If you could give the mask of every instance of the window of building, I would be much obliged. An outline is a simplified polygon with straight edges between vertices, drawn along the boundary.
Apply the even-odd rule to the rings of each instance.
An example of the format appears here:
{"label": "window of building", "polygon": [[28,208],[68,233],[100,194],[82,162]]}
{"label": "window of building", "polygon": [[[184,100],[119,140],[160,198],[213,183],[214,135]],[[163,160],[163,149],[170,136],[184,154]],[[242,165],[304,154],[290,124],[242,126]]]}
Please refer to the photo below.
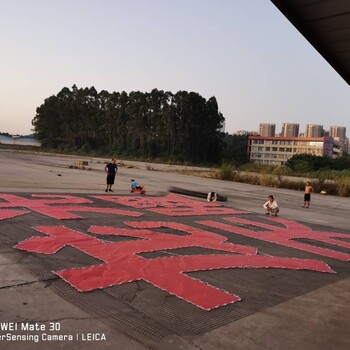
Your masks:
{"label": "window of building", "polygon": [[313,146],[317,146],[322,147],[323,146],[323,142],[308,142],[308,145]]}

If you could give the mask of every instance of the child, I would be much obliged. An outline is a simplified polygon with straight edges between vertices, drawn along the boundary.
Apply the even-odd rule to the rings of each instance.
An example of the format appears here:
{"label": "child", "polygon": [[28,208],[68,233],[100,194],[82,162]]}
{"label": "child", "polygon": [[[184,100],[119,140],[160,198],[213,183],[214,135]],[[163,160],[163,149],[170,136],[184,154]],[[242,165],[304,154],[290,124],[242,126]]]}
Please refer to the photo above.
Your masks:
{"label": "child", "polygon": [[302,207],[309,208],[310,206],[311,194],[313,191],[313,189],[309,181],[308,181],[305,187],[304,194],[304,205],[302,205]]}
{"label": "child", "polygon": [[143,190],[143,186],[141,186],[137,185],[136,181],[133,179],[131,179],[131,192],[135,192],[133,191],[137,190],[142,192]]}
{"label": "child", "polygon": [[209,192],[207,197],[207,201],[210,202],[215,202],[217,200],[217,196],[215,192]]}
{"label": "child", "polygon": [[279,212],[279,208],[277,203],[272,195],[269,195],[268,198],[268,200],[263,206],[266,210],[267,211],[265,215],[277,216],[278,212]]}

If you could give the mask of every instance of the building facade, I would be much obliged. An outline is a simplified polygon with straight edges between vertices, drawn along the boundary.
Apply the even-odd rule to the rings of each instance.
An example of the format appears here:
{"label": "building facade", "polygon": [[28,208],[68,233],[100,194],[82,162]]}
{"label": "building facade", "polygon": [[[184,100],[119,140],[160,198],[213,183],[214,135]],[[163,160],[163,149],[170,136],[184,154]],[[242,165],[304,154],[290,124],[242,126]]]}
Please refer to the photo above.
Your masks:
{"label": "building facade", "polygon": [[260,123],[259,126],[259,135],[265,137],[274,137],[275,135],[276,128],[276,124],[264,123]]}
{"label": "building facade", "polygon": [[330,126],[329,131],[329,136],[333,137],[334,138],[338,137],[338,138],[346,140],[346,127],[338,126]]}
{"label": "building facade", "polygon": [[284,137],[298,137],[299,135],[299,124],[291,123],[283,123],[282,125],[282,129],[281,136]]}
{"label": "building facade", "polygon": [[323,137],[324,135],[324,130],[323,125],[307,124],[305,129],[305,133],[304,136],[307,137]]}
{"label": "building facade", "polygon": [[259,132],[255,131],[239,130],[232,134],[234,135],[243,136],[252,135],[259,136]]}
{"label": "building facade", "polygon": [[283,165],[288,159],[297,154],[312,154],[318,156],[326,156],[333,157],[334,151],[334,139],[331,137],[312,138],[304,137],[272,137],[250,136],[248,140],[248,155],[249,161],[262,164],[268,164]]}
{"label": "building facade", "polygon": [[330,126],[329,132],[329,136],[333,137],[336,143],[339,145],[341,153],[342,152],[348,152],[348,147],[346,133],[346,127],[338,126]]}

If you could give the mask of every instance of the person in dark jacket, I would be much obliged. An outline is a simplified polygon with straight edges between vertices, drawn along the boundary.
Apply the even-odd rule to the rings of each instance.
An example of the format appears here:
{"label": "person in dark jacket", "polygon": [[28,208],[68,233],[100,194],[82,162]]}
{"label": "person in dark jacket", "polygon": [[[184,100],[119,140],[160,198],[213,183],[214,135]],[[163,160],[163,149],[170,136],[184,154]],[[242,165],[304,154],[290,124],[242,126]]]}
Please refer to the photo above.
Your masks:
{"label": "person in dark jacket", "polygon": [[118,167],[116,163],[116,159],[112,158],[111,162],[107,163],[106,167],[105,165],[105,170],[107,174],[107,178],[106,180],[107,186],[105,192],[113,192],[112,187],[115,181],[115,177],[118,170]]}

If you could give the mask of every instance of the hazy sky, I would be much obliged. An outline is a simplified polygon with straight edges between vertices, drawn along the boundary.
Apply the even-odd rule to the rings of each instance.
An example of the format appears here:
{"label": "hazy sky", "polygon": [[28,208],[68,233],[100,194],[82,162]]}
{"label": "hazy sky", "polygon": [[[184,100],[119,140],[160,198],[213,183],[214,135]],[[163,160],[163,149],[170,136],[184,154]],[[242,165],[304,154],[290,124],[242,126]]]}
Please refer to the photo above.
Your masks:
{"label": "hazy sky", "polygon": [[45,98],[57,93],[65,86],[71,88],[74,83],[79,87],[94,87],[99,91],[138,91],[148,92],[155,88],[175,92],[182,90],[197,92],[207,99],[213,95],[217,98],[220,110],[226,119],[226,131],[257,130],[260,122],[276,123],[278,133],[283,122],[300,123],[302,132],[306,123],[321,124],[327,129],[331,125],[346,126],[350,135],[350,87],[299,33],[269,0],[55,0],[0,0],[0,132],[26,134],[31,132],[31,122],[37,107],[43,103]]}

